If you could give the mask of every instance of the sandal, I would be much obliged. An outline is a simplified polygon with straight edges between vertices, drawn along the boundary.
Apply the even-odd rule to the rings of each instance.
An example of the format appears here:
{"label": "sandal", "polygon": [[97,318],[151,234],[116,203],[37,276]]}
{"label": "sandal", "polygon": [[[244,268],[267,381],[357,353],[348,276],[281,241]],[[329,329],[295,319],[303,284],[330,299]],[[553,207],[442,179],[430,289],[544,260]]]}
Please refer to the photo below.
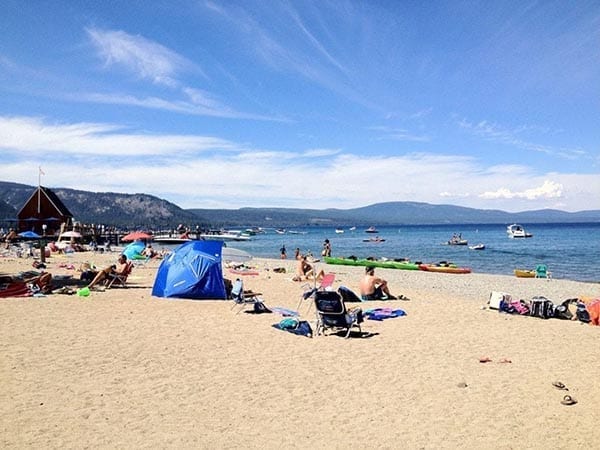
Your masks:
{"label": "sandal", "polygon": [[565,395],[562,401],[560,403],[567,406],[574,405],[578,402],[574,398],[569,395]]}
{"label": "sandal", "polygon": [[568,389],[563,383],[559,381],[556,381],[551,384],[556,388],[560,390],[563,390],[568,391]]}

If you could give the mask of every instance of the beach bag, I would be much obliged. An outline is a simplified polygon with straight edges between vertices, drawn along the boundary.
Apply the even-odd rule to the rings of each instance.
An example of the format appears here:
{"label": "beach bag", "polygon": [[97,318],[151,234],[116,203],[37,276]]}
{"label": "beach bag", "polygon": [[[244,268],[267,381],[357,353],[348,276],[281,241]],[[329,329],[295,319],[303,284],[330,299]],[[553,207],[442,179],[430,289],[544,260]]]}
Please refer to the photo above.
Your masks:
{"label": "beach bag", "polygon": [[552,301],[542,296],[534,297],[531,299],[530,316],[537,317],[542,319],[546,319],[550,318],[554,316],[554,306]]}
{"label": "beach bag", "polygon": [[569,305],[571,302],[571,300],[565,300],[562,304],[555,307],[554,312],[554,318],[560,319],[563,320],[570,320],[573,318],[573,314],[569,309]]}
{"label": "beach bag", "polygon": [[512,299],[510,294],[496,291],[492,291],[488,302],[489,308],[501,311],[503,310],[505,311],[507,310],[507,306],[511,301]]}
{"label": "beach bag", "polygon": [[513,300],[508,304],[508,308],[507,312],[513,314],[525,315],[529,315],[530,311],[530,305],[524,300],[518,299],[520,300]]}
{"label": "beach bag", "polygon": [[591,320],[590,315],[586,307],[585,303],[581,302],[579,302],[578,304],[577,302],[577,307],[576,316],[578,320],[585,323],[589,323]]}

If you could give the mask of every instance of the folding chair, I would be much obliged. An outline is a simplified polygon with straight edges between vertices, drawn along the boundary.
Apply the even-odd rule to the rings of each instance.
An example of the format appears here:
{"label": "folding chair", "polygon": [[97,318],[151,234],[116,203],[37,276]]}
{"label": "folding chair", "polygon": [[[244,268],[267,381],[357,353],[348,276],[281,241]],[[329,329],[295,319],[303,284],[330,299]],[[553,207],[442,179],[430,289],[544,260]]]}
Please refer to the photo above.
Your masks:
{"label": "folding chair", "polygon": [[122,273],[108,273],[106,280],[106,289],[110,288],[116,283],[122,287],[126,287],[126,283],[128,276],[131,272],[133,268],[133,263],[130,259],[126,264],[126,265]]}
{"label": "folding chair", "polygon": [[237,305],[239,308],[236,314],[238,314],[248,305],[253,305],[257,303],[263,303],[263,301],[260,297],[261,293],[256,293],[250,290],[244,290],[243,283],[239,278],[233,283],[231,294],[233,302],[234,302],[231,308],[233,310]]}
{"label": "folding chair", "polygon": [[346,330],[345,338],[349,337],[352,328],[358,328],[359,332],[362,332],[360,324],[364,321],[361,308],[355,308],[351,310],[347,309],[343,300],[339,293],[334,291],[316,291],[314,295],[315,299],[315,306],[317,313],[316,335],[318,336],[322,331],[323,335],[327,329],[339,330],[338,329]]}

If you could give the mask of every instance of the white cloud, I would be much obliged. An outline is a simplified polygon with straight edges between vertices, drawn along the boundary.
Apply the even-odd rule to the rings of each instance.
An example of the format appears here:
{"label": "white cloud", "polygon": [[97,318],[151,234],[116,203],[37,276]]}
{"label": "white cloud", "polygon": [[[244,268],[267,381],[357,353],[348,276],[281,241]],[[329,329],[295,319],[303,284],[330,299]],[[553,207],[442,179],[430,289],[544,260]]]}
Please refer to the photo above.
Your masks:
{"label": "white cloud", "polygon": [[[37,118],[0,116],[0,146],[4,159],[0,169],[0,179],[29,184],[37,183],[37,166],[42,165],[46,174],[43,178],[44,185],[95,191],[144,192],[177,202],[182,207],[216,207],[271,206],[317,208],[347,208],[387,201],[416,201],[432,203],[451,203],[468,207],[501,209],[512,211],[560,206],[565,210],[600,209],[600,176],[596,174],[538,174],[524,166],[485,166],[477,159],[455,155],[436,155],[424,153],[376,157],[348,154],[343,149],[311,148],[299,151],[259,149],[215,137],[192,135],[148,135],[111,124],[77,123],[56,125]],[[131,159],[131,164],[122,162],[115,163],[117,156]],[[483,190],[481,186],[489,186],[483,195],[474,194]],[[519,173],[509,177],[506,173]]]}
{"label": "white cloud", "polygon": [[563,187],[561,184],[546,180],[545,180],[543,184],[536,188],[527,189],[521,192],[514,192],[507,188],[501,188],[493,192],[489,191],[481,194],[478,196],[484,199],[495,199],[502,198],[506,199],[521,198],[529,200],[536,200],[541,198],[550,199],[562,197]]}

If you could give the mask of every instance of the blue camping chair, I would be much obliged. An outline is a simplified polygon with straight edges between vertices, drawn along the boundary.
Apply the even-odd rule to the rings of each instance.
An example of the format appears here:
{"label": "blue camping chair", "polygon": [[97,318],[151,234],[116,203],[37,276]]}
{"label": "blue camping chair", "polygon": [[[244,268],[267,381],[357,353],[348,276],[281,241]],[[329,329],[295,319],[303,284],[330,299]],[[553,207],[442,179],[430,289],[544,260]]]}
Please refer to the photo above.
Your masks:
{"label": "blue camping chair", "polygon": [[535,269],[535,278],[544,278],[550,281],[551,277],[551,272],[549,272],[546,265],[544,264],[538,264]]}
{"label": "blue camping chair", "polygon": [[316,335],[318,336],[322,331],[323,335],[327,329],[340,330],[346,330],[345,338],[348,338],[352,329],[356,327],[360,333],[362,332],[360,324],[364,321],[362,311],[359,307],[351,310],[347,309],[343,300],[339,293],[335,291],[316,291],[314,294],[314,301],[317,314]]}

